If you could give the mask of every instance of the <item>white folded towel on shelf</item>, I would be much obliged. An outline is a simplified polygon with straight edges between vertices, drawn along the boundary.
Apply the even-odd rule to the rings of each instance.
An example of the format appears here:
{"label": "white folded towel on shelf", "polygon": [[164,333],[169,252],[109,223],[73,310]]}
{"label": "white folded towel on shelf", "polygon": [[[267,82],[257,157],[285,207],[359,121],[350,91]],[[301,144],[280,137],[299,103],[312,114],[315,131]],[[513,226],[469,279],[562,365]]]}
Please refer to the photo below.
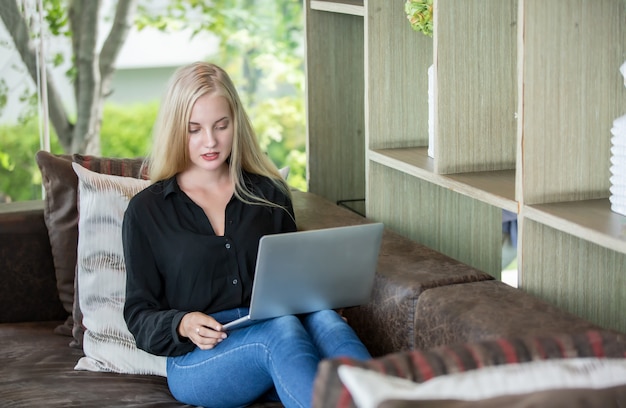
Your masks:
{"label": "white folded towel on shelf", "polygon": [[[626,114],[614,120],[611,130],[613,137],[611,137],[611,154],[610,161],[611,165],[609,170],[611,174],[610,181],[611,185],[609,190],[611,194],[609,198],[611,205],[611,210],[622,215],[626,216]],[[626,86],[626,62],[619,68],[625,79]]]}

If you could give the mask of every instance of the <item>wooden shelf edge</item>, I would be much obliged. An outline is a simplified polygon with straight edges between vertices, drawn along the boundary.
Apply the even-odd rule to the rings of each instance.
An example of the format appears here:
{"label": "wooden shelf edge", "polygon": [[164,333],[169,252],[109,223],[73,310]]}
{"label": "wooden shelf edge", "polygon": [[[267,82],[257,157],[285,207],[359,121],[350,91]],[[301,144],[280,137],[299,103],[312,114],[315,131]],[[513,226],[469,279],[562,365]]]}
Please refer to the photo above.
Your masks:
{"label": "wooden shelf edge", "polygon": [[[514,199],[515,193],[515,171],[511,170],[443,175],[434,173],[434,159],[427,157],[427,147],[420,147],[416,148],[368,150],[368,160],[378,163],[439,186],[505,210],[518,213],[518,202]],[[493,185],[504,186],[498,193]],[[489,181],[498,181],[493,184]]]}
{"label": "wooden shelf edge", "polygon": [[558,230],[575,236],[587,241],[626,255],[626,217],[611,211],[609,199],[595,199],[573,202],[543,204],[524,206],[522,210],[524,217]]}
{"label": "wooden shelf edge", "polygon": [[338,13],[359,16],[363,17],[365,14],[365,9],[363,1],[352,1],[348,0],[340,1],[334,1],[312,0],[310,3],[310,8],[314,10]]}

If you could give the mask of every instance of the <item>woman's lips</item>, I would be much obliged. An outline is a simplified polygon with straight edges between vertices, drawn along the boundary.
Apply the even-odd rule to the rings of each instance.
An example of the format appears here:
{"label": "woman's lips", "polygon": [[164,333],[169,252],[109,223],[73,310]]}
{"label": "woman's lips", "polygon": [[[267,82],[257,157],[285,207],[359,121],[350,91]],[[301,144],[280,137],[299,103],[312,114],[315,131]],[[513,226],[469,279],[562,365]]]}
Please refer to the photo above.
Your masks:
{"label": "woman's lips", "polygon": [[214,152],[211,153],[206,153],[202,155],[203,159],[210,161],[217,159],[220,153]]}

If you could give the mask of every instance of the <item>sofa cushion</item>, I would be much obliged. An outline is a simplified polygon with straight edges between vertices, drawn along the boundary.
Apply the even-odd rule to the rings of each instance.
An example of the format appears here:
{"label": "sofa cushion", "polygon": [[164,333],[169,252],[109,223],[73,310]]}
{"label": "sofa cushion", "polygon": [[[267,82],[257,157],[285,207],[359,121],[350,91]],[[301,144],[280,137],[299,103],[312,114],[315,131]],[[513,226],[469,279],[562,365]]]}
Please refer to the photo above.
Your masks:
{"label": "sofa cushion", "polygon": [[622,358],[626,357],[626,335],[609,331],[596,331],[592,330],[578,333],[502,338],[477,342],[459,343],[437,347],[427,350],[416,350],[394,353],[365,362],[344,358],[325,360],[321,362],[315,382],[314,407],[355,407],[348,389],[341,383],[338,374],[338,367],[344,364],[368,369],[420,383],[445,374],[462,372],[483,367],[541,360],[582,357],[595,357]]}
{"label": "sofa cushion", "polygon": [[[71,165],[73,161],[95,172],[125,176],[140,177],[143,158],[122,159],[97,157],[88,155],[57,155],[44,151],[40,151],[36,153],[36,161],[41,172],[45,195],[44,218],[48,233],[56,276],[58,294],[64,308],[70,315],[67,321],[56,329],[57,333],[72,336],[73,321],[74,287],[74,280],[76,265],[76,250],[78,238],[78,226],[77,193],[78,179]],[[80,345],[80,338],[75,344]],[[81,333],[76,333],[79,338]]]}
{"label": "sofa cushion", "polygon": [[174,399],[168,389],[166,378],[156,376],[124,375],[107,372],[90,372],[74,370],[75,363],[83,356],[82,351],[68,347],[66,339],[52,333],[52,329],[61,322],[37,322],[0,325],[0,361],[3,361],[3,375],[0,384],[0,406],[21,407],[141,407],[188,407]]}
{"label": "sofa cushion", "polygon": [[[0,360],[2,364],[2,378],[0,382],[0,407],[22,408],[43,407],[56,407],[97,408],[108,407],[131,408],[191,408],[192,406],[176,401],[169,391],[166,378],[158,376],[123,374],[107,372],[91,372],[74,370],[75,363],[84,355],[82,351],[67,346],[67,339],[51,332],[61,321],[0,324]],[[251,408],[279,408],[281,403],[255,403]]]}
{"label": "sofa cushion", "polygon": [[133,374],[148,374],[165,376],[166,357],[157,357],[137,348],[134,338],[128,329],[123,316],[126,284],[126,271],[122,243],[122,221],[129,201],[134,195],[148,186],[150,182],[146,180],[117,176],[99,174],[74,163],[73,167],[79,179],[78,207],[79,217],[76,284],[83,325],[85,329],[83,341],[85,356],[79,360],[76,368],[93,371],[109,371]]}

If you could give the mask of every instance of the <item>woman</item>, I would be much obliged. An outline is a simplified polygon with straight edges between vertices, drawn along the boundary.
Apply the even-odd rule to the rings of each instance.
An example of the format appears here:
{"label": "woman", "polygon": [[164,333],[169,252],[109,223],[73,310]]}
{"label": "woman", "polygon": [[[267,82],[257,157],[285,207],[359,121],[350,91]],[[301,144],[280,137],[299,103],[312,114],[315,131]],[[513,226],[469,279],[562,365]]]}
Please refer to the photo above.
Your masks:
{"label": "woman", "polygon": [[259,240],[263,235],[295,231],[296,227],[289,189],[273,164],[261,150],[232,81],[222,69],[212,64],[199,62],[179,69],[171,80],[155,126],[153,149],[149,158],[149,175],[154,184],[132,198],[125,215],[123,226],[123,242],[127,274],[127,289],[124,315],[129,329],[134,336],[138,347],[152,354],[167,356],[168,384],[174,397],[187,404],[218,407],[245,406],[261,398],[278,399],[287,407],[305,407],[311,404],[313,383],[320,359],[342,356],[364,359],[370,358],[368,352],[352,330],[336,312],[327,310],[302,316],[285,316],[229,332],[223,330],[222,324],[245,315],[249,305]]}

